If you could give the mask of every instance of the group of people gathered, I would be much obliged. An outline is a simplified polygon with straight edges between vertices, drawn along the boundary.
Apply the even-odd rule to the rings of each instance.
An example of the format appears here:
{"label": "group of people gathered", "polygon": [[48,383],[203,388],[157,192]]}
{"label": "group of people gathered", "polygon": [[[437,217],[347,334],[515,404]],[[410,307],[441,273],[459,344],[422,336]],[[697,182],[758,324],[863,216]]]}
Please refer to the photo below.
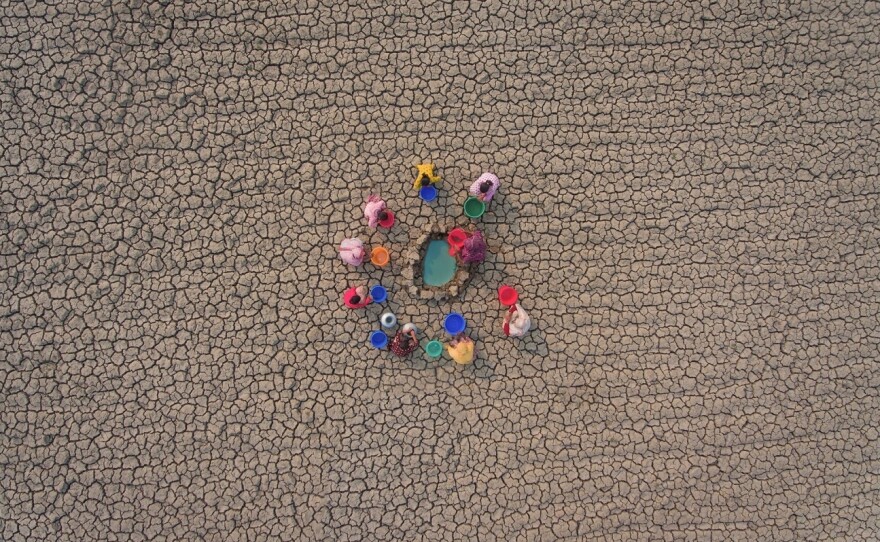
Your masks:
{"label": "group of people gathered", "polygon": [[[389,222],[393,223],[393,215],[382,198],[377,195],[370,195],[364,204],[363,213],[369,227],[375,229],[381,226],[390,227]],[[484,237],[479,230],[474,230],[467,237],[456,253],[463,263],[470,265],[480,263],[485,259],[487,248]],[[419,347],[418,329],[414,324],[409,323],[402,326],[389,345],[390,351],[397,356],[407,357]],[[506,336],[521,337],[529,330],[531,323],[528,315],[519,304],[513,304],[507,311],[503,320],[503,331]],[[475,345],[472,339],[463,334],[458,334],[446,346],[446,350],[455,363],[465,365],[474,361]],[[487,203],[491,201],[500,187],[500,182],[497,176],[488,172],[483,174],[470,185],[468,191],[471,196]],[[339,246],[339,256],[346,264],[357,267],[362,265],[367,255],[364,245],[358,238],[345,238]],[[350,309],[358,309],[366,307],[373,301],[370,296],[370,291],[365,285],[349,287],[343,294],[343,304]],[[414,183],[416,190],[433,185],[441,178],[433,173],[433,164],[422,164],[418,166],[419,172]]]}

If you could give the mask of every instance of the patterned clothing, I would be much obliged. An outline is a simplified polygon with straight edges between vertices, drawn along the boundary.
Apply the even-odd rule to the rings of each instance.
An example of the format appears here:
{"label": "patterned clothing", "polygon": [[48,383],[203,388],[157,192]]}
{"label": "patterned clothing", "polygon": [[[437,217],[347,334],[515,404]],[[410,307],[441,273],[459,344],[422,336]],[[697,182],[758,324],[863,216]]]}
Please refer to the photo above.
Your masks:
{"label": "patterned clothing", "polygon": [[434,173],[434,164],[430,163],[428,164],[420,164],[416,166],[418,171],[414,183],[414,187],[417,191],[424,186],[423,180],[427,178],[433,186],[440,181],[442,178]]}
{"label": "patterned clothing", "polygon": [[465,240],[465,241],[461,251],[461,258],[464,263],[469,264],[481,263],[485,258],[487,247],[484,239],[480,231],[478,230]]}
{"label": "patterned clothing", "polygon": [[[487,203],[491,201],[496,192],[500,186],[500,181],[497,176],[489,172],[485,172],[469,187],[469,194]],[[480,187],[484,181],[488,181],[491,183],[489,189],[484,193],[482,193]]]}
{"label": "patterned clothing", "polygon": [[418,348],[418,341],[415,339],[408,333],[401,330],[396,335],[392,341],[390,348],[391,352],[400,357],[406,357]]}

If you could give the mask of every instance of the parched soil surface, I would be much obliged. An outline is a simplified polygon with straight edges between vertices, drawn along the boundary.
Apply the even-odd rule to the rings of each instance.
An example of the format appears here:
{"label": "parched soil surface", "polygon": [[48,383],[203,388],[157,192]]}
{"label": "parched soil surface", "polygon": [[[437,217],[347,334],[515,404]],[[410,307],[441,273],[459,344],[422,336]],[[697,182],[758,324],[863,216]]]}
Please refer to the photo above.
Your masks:
{"label": "parched soil surface", "polygon": [[[484,2],[150,1],[0,1],[0,541],[528,540],[877,541],[880,531],[880,10],[876,2],[640,2]],[[456,299],[421,301],[409,291],[402,256],[427,223],[469,224],[460,211],[466,186],[487,169],[501,177],[501,190],[479,225],[491,252]],[[350,284],[383,282],[400,323],[416,323],[423,339],[442,338],[441,317],[451,309],[464,314],[478,350],[473,366],[427,361],[421,350],[406,361],[370,348],[367,338],[385,307],[345,310],[340,295]],[[535,327],[522,341],[503,337],[497,287],[515,285]],[[334,248],[349,235],[392,250],[389,268],[345,268]],[[360,210],[369,193],[381,193],[399,220],[390,232],[368,230]],[[442,178],[438,202],[424,205],[411,189],[416,163],[433,162]]]}

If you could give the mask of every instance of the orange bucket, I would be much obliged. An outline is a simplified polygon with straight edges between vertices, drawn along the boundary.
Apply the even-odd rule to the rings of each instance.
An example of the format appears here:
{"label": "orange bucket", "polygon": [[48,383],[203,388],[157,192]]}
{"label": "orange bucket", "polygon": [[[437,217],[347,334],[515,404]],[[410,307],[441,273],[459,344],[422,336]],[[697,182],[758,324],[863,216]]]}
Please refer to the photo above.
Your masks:
{"label": "orange bucket", "polygon": [[371,249],[371,261],[375,266],[383,267],[389,263],[390,259],[389,251],[384,247],[378,246]]}

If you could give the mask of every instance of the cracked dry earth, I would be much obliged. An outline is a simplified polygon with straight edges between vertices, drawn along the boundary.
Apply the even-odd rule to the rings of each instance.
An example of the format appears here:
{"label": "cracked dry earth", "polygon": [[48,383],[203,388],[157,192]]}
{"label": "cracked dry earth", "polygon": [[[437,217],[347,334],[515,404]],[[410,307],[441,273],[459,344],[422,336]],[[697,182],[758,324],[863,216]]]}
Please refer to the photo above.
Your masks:
{"label": "cracked dry earth", "polygon": [[[2,1],[0,240],[0,540],[181,540],[877,540],[880,535],[880,281],[880,132],[880,5],[876,2],[735,3],[698,8],[687,2],[625,2],[557,7],[455,2],[422,5],[379,2],[60,2]],[[463,187],[487,168],[500,174],[503,190],[482,222],[493,252],[458,300],[415,304],[395,263],[385,271],[345,269],[334,247],[349,234],[387,244],[398,257],[425,222],[459,220]],[[380,307],[354,313],[340,307],[343,287],[368,277],[392,288],[392,309],[436,338],[444,311],[459,310],[467,316],[480,353],[473,367],[426,362],[420,353],[405,363],[367,347]],[[495,288],[504,281],[518,286],[536,325],[524,341],[503,339]],[[360,207],[370,191],[382,192],[400,223],[390,234],[366,231]],[[411,188],[415,163],[434,160],[443,179],[437,205],[419,204]]]}

